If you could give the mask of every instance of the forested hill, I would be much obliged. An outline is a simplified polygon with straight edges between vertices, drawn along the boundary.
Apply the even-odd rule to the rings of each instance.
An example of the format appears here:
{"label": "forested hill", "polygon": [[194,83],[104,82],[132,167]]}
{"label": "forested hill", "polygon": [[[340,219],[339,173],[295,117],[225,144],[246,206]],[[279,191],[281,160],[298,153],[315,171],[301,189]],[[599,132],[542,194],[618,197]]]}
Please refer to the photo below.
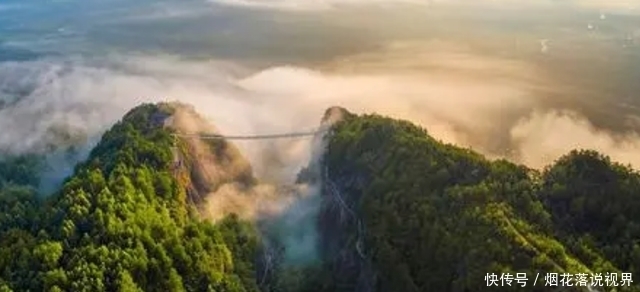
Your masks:
{"label": "forested hill", "polygon": [[59,192],[44,201],[38,200],[33,187],[38,178],[30,176],[38,165],[28,158],[5,160],[0,166],[1,181],[0,206],[0,291],[128,291],[257,291],[253,269],[257,238],[251,227],[230,216],[216,225],[197,220],[194,208],[187,203],[187,187],[180,182],[175,174],[173,151],[180,146],[162,122],[172,114],[173,107],[165,105],[143,105],[133,110],[105,134],[86,162],[78,166]]}
{"label": "forested hill", "polygon": [[[336,220],[328,210],[321,216],[327,269],[341,272],[327,274],[324,291],[493,291],[497,290],[530,291],[553,291],[541,277],[533,288],[534,279],[539,272],[542,278],[548,273],[571,274],[570,287],[557,282],[562,291],[586,291],[592,275],[602,274],[602,287],[593,287],[598,291],[640,291],[638,282],[631,283],[633,287],[622,287],[621,273],[632,273],[635,277],[640,270],[640,175],[630,168],[610,161],[607,157],[592,151],[572,151],[541,172],[502,160],[491,161],[472,151],[441,143],[428,135],[425,130],[406,122],[374,115],[355,116],[346,114],[347,118],[336,125],[329,139],[325,163],[327,174],[325,185],[325,210],[342,209],[336,201],[342,200],[359,215],[359,220]],[[530,282],[523,288],[515,281],[508,288],[499,277],[505,273],[526,273]],[[327,238],[339,225],[351,231],[351,236],[344,234],[338,244]],[[340,244],[351,245],[352,257],[333,256]],[[494,272],[501,288],[488,286],[485,276]],[[350,273],[340,269],[354,261],[360,261]],[[617,273],[616,288],[607,279],[607,273]],[[358,229],[363,229],[363,239],[358,238]],[[358,247],[360,239],[364,244]]]}
{"label": "forested hill", "polygon": [[[81,163],[53,196],[42,198],[37,193],[39,157],[1,157],[0,162],[0,292],[15,291],[300,291],[337,292],[500,291],[587,291],[593,275],[602,274],[602,285],[594,291],[610,291],[612,283],[606,281],[607,273],[617,273],[617,291],[640,291],[636,278],[628,288],[620,275],[640,272],[640,174],[593,151],[573,151],[540,172],[504,160],[492,161],[475,152],[442,143],[429,136],[426,131],[410,123],[374,115],[354,115],[334,107],[329,111],[342,118],[330,130],[322,159],[315,161],[298,177],[301,183],[320,184],[321,198],[303,210],[317,209],[317,260],[300,265],[273,263],[255,224],[230,215],[214,223],[201,221],[197,205],[221,184],[233,181],[248,187],[257,182],[236,148],[226,142],[208,144],[186,143],[173,136],[169,125],[176,116],[176,106],[146,104],[133,109],[106,133],[85,162]],[[514,279],[509,288],[499,278],[488,288],[487,275],[526,273],[527,281],[524,287]],[[558,287],[545,286],[547,273],[558,273]],[[570,288],[560,282],[563,274],[573,275]],[[197,175],[215,164],[215,176]],[[232,166],[230,172],[218,167],[225,163]],[[532,284],[540,272],[536,287]]]}

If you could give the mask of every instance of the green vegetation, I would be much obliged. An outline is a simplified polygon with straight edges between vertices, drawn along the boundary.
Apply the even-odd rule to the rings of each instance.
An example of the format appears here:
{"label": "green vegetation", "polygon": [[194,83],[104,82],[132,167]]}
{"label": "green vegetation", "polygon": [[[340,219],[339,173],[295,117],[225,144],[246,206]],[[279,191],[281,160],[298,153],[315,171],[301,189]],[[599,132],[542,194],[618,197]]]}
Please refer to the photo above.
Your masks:
{"label": "green vegetation", "polygon": [[[640,174],[628,167],[610,161],[606,156],[590,151],[572,151],[541,172],[503,160],[491,161],[470,150],[444,144],[430,137],[426,131],[409,123],[373,115],[348,115],[332,129],[321,168],[328,167],[318,221],[320,233],[320,261],[305,267],[274,261],[265,273],[259,263],[264,250],[254,224],[230,215],[216,224],[200,221],[189,197],[188,170],[176,168],[176,152],[184,159],[197,159],[180,144],[162,124],[174,111],[171,106],[146,104],[135,108],[111,129],[55,195],[45,199],[37,196],[41,158],[28,156],[0,158],[0,291],[271,291],[276,292],[331,291],[369,291],[361,285],[373,285],[377,291],[550,291],[541,278],[533,288],[535,273],[640,273],[640,182]],[[487,287],[487,273],[527,273],[527,287]],[[311,168],[300,175],[305,179],[316,180],[318,173]],[[633,287],[618,287],[617,291],[640,291],[636,282]]]}
{"label": "green vegetation", "polygon": [[258,291],[252,278],[254,253],[257,248],[257,239],[254,230],[232,216],[216,226],[197,220],[186,200],[186,192],[172,175],[172,152],[175,142],[169,131],[156,123],[171,112],[168,107],[144,105],[135,109],[105,134],[102,140],[92,152],[88,161],[78,166],[74,174],[57,194],[45,202],[38,202],[30,185],[38,180],[29,176],[34,165],[23,158],[0,164],[0,173],[4,182],[0,197],[2,211],[0,235],[0,291]]}
{"label": "green vegetation", "polygon": [[0,188],[11,185],[19,185],[36,187],[39,181],[39,177],[36,175],[41,167],[41,157],[30,155],[25,156],[10,157],[0,160]]}
{"label": "green vegetation", "polygon": [[561,159],[544,173],[541,197],[553,216],[558,236],[567,242],[569,248],[586,261],[598,261],[597,255],[601,255],[610,260],[622,270],[634,273],[640,272],[640,211],[640,175],[629,167],[611,162],[609,158],[593,151],[575,151]]}
{"label": "green vegetation", "polygon": [[[527,273],[530,277],[551,272],[575,274],[580,273],[633,272],[639,269],[639,228],[640,176],[630,169],[610,162],[607,158],[591,152],[572,152],[542,173],[504,161],[490,161],[469,150],[441,143],[430,137],[426,131],[407,122],[370,115],[349,118],[337,125],[330,139],[325,162],[329,169],[330,179],[339,185],[346,201],[357,208],[367,230],[365,244],[378,275],[376,285],[380,291],[489,291],[496,287],[488,287],[484,277],[489,273]],[[354,291],[355,278],[332,274],[331,280],[340,284],[325,291]],[[502,290],[546,291],[543,280],[535,287],[507,287]],[[618,291],[640,291],[637,285],[633,288],[618,287]]]}

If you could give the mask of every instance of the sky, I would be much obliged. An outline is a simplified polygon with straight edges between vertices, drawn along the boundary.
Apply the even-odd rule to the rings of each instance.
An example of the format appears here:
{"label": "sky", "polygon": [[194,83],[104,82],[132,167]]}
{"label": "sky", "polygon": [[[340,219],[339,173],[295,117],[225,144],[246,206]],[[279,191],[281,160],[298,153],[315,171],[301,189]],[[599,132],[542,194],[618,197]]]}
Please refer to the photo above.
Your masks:
{"label": "sky", "polygon": [[[331,106],[343,106],[357,113],[378,113],[416,122],[442,141],[470,147],[493,158],[503,157],[540,169],[575,147],[600,150],[618,161],[640,167],[640,141],[638,137],[640,93],[640,0],[605,1],[601,0],[428,0],[323,0],[83,0],[5,0],[0,5],[0,130],[0,152],[13,154],[49,152],[54,165],[67,170],[81,155],[66,164],[57,151],[74,144],[83,154],[127,111],[142,102],[179,101],[190,103],[224,133],[247,135],[307,130],[317,127],[324,111]],[[309,140],[240,143],[260,176],[281,180],[292,177],[309,159]]]}

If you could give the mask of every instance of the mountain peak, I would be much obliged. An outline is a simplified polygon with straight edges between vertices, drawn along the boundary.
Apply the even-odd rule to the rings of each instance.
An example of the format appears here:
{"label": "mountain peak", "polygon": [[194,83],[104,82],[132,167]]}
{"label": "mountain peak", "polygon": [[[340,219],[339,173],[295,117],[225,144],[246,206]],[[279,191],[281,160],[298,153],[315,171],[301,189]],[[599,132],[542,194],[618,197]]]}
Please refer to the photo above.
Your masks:
{"label": "mountain peak", "polygon": [[325,112],[321,121],[322,125],[333,125],[333,124],[346,118],[354,116],[353,114],[346,109],[342,107],[338,106],[333,106],[328,108]]}

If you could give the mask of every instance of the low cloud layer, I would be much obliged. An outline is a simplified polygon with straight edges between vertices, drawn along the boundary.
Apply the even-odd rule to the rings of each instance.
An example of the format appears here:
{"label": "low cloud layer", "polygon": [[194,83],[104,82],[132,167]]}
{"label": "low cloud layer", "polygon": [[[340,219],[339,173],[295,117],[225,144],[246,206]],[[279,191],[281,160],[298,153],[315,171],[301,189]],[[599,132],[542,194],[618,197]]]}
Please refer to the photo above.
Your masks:
{"label": "low cloud layer", "polygon": [[[111,58],[99,61],[56,60],[0,64],[0,79],[9,81],[0,84],[6,104],[0,111],[0,149],[13,153],[45,151],[53,145],[62,143],[90,145],[129,109],[143,102],[177,100],[191,104],[225,134],[264,134],[306,130],[317,127],[322,114],[327,107],[338,105],[359,113],[374,112],[410,120],[426,127],[432,135],[444,141],[473,147],[492,156],[511,155],[522,162],[537,167],[551,162],[571,148],[582,147],[601,150],[623,162],[640,166],[640,158],[634,154],[637,137],[627,135],[622,144],[610,133],[597,130],[578,114],[568,116],[545,110],[540,88],[553,85],[539,77],[535,67],[523,62],[483,56],[467,51],[435,46],[428,47],[430,55],[408,54],[406,50],[419,52],[428,48],[396,46],[378,55],[359,56],[327,65],[319,69],[283,66],[252,72],[228,63],[188,61],[172,57],[133,57]],[[277,180],[292,179],[309,158],[310,141],[306,139],[276,141],[246,141],[237,143],[252,162],[259,176]],[[402,56],[411,55],[412,63]],[[20,99],[11,99],[18,95],[25,95]]]}
{"label": "low cloud layer", "polygon": [[584,117],[574,112],[556,111],[549,112],[535,112],[519,121],[511,130],[510,134],[519,151],[520,161],[533,167],[542,168],[545,164],[574,149],[587,148],[599,151],[610,156],[615,161],[632,164],[636,168],[640,168],[640,136],[636,133],[612,134],[596,128]]}
{"label": "low cloud layer", "polygon": [[219,4],[252,8],[273,9],[293,11],[310,11],[325,10],[351,6],[410,5],[427,7],[433,5],[455,5],[490,6],[502,8],[521,8],[534,6],[543,7],[548,6],[583,8],[610,12],[625,13],[635,13],[640,12],[640,1],[636,0],[622,0],[618,1],[596,0],[561,0],[557,1],[551,0],[483,0],[479,1],[465,0],[345,0],[324,0],[320,1],[306,0],[207,0],[213,3]]}
{"label": "low cloud layer", "polygon": [[384,5],[405,4],[418,5],[422,6],[427,5],[430,1],[414,0],[323,0],[319,1],[307,0],[208,0],[213,3],[227,5],[254,8],[274,9],[296,11],[303,11],[324,10],[347,6],[378,5]]}
{"label": "low cloud layer", "polygon": [[[1,17],[16,7],[0,5],[0,32],[11,34],[0,41],[0,154],[47,153],[51,171],[45,174],[43,188],[54,189],[101,137],[103,133],[132,108],[144,102],[177,101],[190,104],[221,133],[231,135],[258,135],[305,131],[317,128],[327,107],[341,106],[357,113],[377,113],[411,121],[425,127],[431,135],[443,141],[473,148],[493,158],[505,157],[540,169],[574,148],[598,149],[616,160],[640,168],[640,136],[636,133],[596,125],[592,107],[623,123],[640,120],[634,114],[617,112],[616,103],[625,102],[630,110],[638,104],[626,96],[636,93],[637,67],[627,65],[638,38],[640,30],[615,17],[598,17],[608,10],[629,12],[638,1],[615,2],[590,0],[487,0],[481,1],[459,0],[228,0],[158,1],[82,2],[89,14],[77,13],[76,0],[38,6],[48,18],[25,8],[23,17]],[[235,212],[244,218],[270,217],[263,227],[266,235],[275,237],[286,250],[284,256],[291,264],[314,261],[317,236],[314,227],[320,196],[314,186],[293,191],[274,186],[291,185],[301,168],[321,152],[310,138],[266,141],[233,141],[248,159],[262,184],[248,190],[232,182],[210,193],[202,207],[206,217],[215,221],[228,212]],[[519,14],[509,10],[496,16],[481,9],[456,9],[428,15],[414,5],[449,3],[504,8],[552,5],[593,9],[587,16],[569,17],[575,10]],[[349,8],[402,5],[401,9],[355,10]],[[333,11],[329,13],[279,13],[283,11]],[[597,21],[598,29],[588,30],[591,21]],[[30,52],[27,57],[15,56],[20,51]]]}

